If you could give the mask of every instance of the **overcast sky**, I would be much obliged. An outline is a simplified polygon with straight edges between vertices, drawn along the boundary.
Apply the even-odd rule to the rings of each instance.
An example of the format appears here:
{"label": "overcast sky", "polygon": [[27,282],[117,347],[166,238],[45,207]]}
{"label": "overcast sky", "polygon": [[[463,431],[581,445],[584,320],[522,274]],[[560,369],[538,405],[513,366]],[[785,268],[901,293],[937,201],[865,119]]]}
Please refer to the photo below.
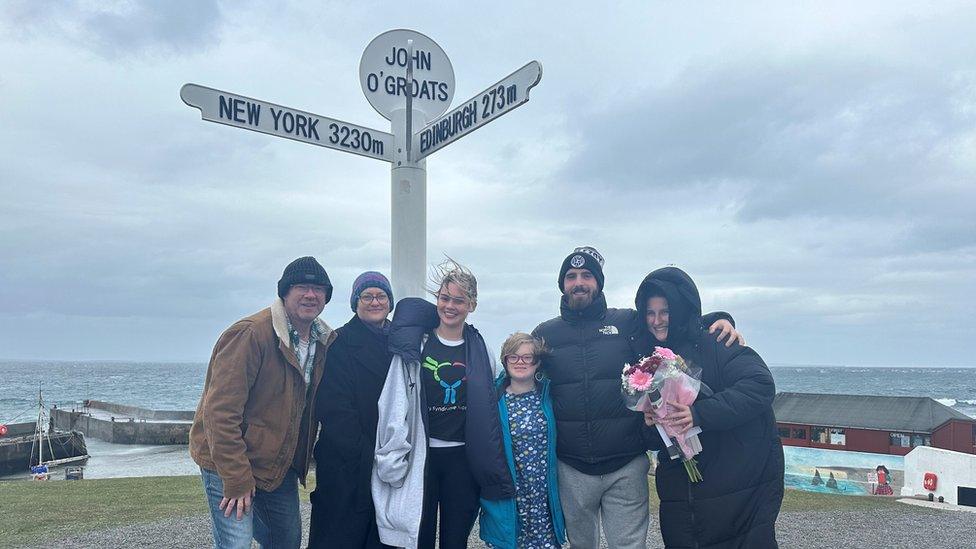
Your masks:
{"label": "overcast sky", "polygon": [[456,78],[455,105],[534,58],[544,65],[543,77],[527,104],[428,158],[428,261],[449,255],[468,265],[479,278],[480,306],[470,318],[496,347],[513,330],[527,330],[558,313],[557,267],[575,245],[593,245],[604,254],[609,305],[632,308],[636,286],[647,272],[670,263],[687,270],[699,284],[706,310],[730,310],[752,346],[770,363],[976,366],[976,7],[969,3],[830,2],[709,4],[705,9],[682,3],[504,2],[440,6],[421,2],[41,2],[14,0],[0,5],[0,359],[206,361],[218,334],[232,322],[271,303],[282,267],[297,256],[314,255],[326,267],[337,290],[324,315],[334,328],[348,320],[350,285],[359,271],[390,269],[390,179],[388,163],[210,123],[179,99],[181,84],[193,82],[387,131],[390,125],[365,100],[358,79],[359,58],[370,39],[391,28],[413,28],[435,39],[451,58]]}

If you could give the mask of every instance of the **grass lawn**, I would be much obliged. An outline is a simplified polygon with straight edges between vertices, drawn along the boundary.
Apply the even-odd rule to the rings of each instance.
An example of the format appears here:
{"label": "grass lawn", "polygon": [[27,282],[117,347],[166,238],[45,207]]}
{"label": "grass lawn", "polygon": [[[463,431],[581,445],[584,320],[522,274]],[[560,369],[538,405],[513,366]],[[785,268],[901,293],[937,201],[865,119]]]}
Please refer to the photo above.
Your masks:
{"label": "grass lawn", "polygon": [[[208,511],[199,475],[182,477],[154,477],[68,481],[61,480],[43,482],[27,481],[0,481],[0,546],[15,546],[50,539],[69,537],[74,533],[172,517],[206,514]],[[301,501],[308,501],[307,490],[299,488]],[[308,490],[314,489],[314,475],[311,475]]]}
{"label": "grass lawn", "polygon": [[848,510],[855,511],[895,507],[904,508],[909,506],[898,503],[894,497],[837,495],[786,489],[782,508],[782,512]]}
{"label": "grass lawn", "polygon": [[[895,498],[868,496],[837,495],[831,494],[809,492],[787,489],[784,496],[781,512],[824,511],[846,510],[855,511],[898,506],[900,508],[905,506],[896,502]],[[652,516],[656,516],[659,506],[659,500],[652,480],[649,485],[650,491],[650,506]]]}
{"label": "grass lawn", "polygon": [[[18,545],[66,537],[81,532],[173,517],[207,514],[207,509],[199,476],[38,482],[26,481],[0,482],[0,546]],[[805,511],[863,510],[900,505],[891,498],[835,495],[786,490],[782,512]],[[308,491],[314,489],[314,475],[310,475],[308,489],[300,489],[301,502],[308,502]],[[658,500],[651,481],[651,513],[657,514]]]}

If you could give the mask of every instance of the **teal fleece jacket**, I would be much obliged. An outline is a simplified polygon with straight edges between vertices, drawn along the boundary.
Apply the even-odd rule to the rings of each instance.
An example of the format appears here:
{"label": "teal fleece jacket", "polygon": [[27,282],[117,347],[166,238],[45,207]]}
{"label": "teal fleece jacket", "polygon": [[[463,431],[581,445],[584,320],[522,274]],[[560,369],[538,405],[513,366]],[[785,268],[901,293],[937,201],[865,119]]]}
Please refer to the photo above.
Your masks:
{"label": "teal fleece jacket", "polygon": [[[516,500],[512,498],[493,500],[482,498],[479,519],[480,538],[498,549],[517,549],[517,542],[519,527]],[[556,447],[556,431],[548,380],[544,378],[541,382],[543,412],[547,420],[548,464],[547,481],[551,519],[557,540],[561,544],[566,542],[565,525],[558,490]],[[501,419],[504,449],[513,483],[516,478],[516,473],[508,413],[504,398],[507,376],[503,371],[496,380],[496,388],[498,395],[498,406]]]}

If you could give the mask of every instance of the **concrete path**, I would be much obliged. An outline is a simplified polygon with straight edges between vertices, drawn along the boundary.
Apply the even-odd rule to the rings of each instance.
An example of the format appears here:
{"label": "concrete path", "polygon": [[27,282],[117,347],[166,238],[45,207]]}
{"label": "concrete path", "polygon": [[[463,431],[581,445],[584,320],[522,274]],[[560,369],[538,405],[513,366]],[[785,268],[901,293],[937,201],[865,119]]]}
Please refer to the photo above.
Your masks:
{"label": "concrete path", "polygon": [[[818,511],[781,513],[777,527],[777,535],[781,548],[833,549],[875,547],[929,547],[971,549],[976,545],[976,514],[905,505],[896,507],[888,506],[868,511]],[[85,548],[117,548],[140,547],[169,548],[203,548],[212,546],[209,517],[204,515],[188,518],[163,520],[124,527],[92,532],[54,541],[47,541],[34,547]],[[654,520],[647,541],[649,548],[664,547]],[[474,549],[484,549],[475,531],[468,546]],[[303,520],[307,531],[309,504],[303,504]]]}

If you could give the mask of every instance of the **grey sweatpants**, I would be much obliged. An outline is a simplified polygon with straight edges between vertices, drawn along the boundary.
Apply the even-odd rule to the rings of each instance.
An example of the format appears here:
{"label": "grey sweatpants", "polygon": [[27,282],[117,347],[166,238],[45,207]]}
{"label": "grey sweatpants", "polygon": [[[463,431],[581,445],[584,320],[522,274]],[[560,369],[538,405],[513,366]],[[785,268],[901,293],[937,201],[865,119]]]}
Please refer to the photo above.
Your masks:
{"label": "grey sweatpants", "polygon": [[649,460],[645,454],[637,457],[619,470],[603,475],[587,475],[560,461],[558,467],[560,496],[570,545],[574,549],[598,549],[600,544],[600,523],[602,515],[603,531],[610,549],[645,549],[649,524],[648,483]]}

